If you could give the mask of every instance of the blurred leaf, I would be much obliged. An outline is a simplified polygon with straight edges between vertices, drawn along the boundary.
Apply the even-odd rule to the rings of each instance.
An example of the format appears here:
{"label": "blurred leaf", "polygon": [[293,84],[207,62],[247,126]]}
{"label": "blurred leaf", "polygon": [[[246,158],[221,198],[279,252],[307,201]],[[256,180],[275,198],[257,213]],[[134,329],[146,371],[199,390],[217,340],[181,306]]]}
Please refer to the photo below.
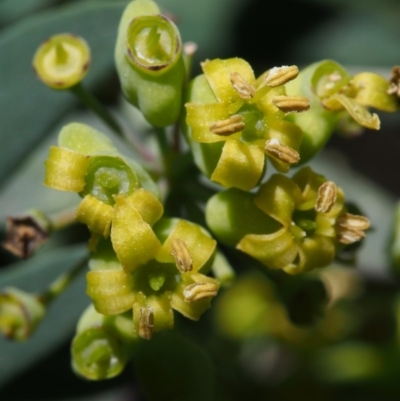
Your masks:
{"label": "blurred leaf", "polygon": [[7,24],[11,22],[27,15],[39,9],[47,6],[55,2],[57,0],[26,0],[22,1],[8,0],[2,0],[0,3],[0,24]]}
{"label": "blurred leaf", "polygon": [[2,55],[0,59],[0,120],[2,124],[0,134],[0,183],[5,180],[18,164],[60,118],[76,102],[70,93],[58,93],[46,87],[35,78],[31,65],[32,58],[36,49],[47,37],[60,32],[72,32],[85,38],[88,42],[92,52],[92,64],[86,83],[92,86],[96,83],[100,84],[113,69],[113,51],[117,26],[122,10],[121,3],[109,4],[82,1],[75,5],[41,13],[36,16],[29,18],[2,32],[0,36],[0,51]]}
{"label": "blurred leaf", "polygon": [[[28,341],[21,343],[12,342],[0,337],[0,388],[13,377],[27,368],[38,360],[50,353],[58,346],[72,336],[77,321],[84,308],[91,302],[85,294],[85,280],[82,273],[71,286],[52,303],[44,320]],[[38,292],[42,290],[61,273],[71,267],[86,254],[85,246],[79,245],[55,250],[38,256],[27,261],[16,264],[9,268],[0,271],[0,289],[9,286],[15,286],[27,291]]]}
{"label": "blurred leaf", "polygon": [[137,378],[147,396],[150,401],[202,401],[206,400],[210,401],[214,400],[214,387],[215,383],[214,368],[205,353],[196,345],[185,337],[175,332],[165,332],[155,336],[151,341],[141,343],[137,354],[134,358],[134,364]]}

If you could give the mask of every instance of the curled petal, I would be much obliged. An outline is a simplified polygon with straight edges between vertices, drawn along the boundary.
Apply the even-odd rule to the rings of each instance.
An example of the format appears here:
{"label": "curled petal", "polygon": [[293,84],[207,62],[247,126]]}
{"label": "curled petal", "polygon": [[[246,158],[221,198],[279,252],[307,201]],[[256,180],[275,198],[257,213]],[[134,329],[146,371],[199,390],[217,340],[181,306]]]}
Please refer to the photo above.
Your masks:
{"label": "curled petal", "polygon": [[208,60],[202,63],[202,68],[205,75],[218,100],[224,103],[229,104],[236,103],[240,98],[237,92],[231,82],[231,73],[237,73],[251,85],[255,82],[254,72],[250,66],[245,60],[238,58],[233,58],[229,59],[223,60],[220,59]]}
{"label": "curled petal", "polygon": [[[187,103],[186,106],[187,113],[186,122],[190,126],[192,139],[195,141],[203,143],[209,143],[227,141],[226,137],[213,133],[210,129],[211,125],[219,121],[225,120],[229,117],[229,113],[226,107],[223,103],[211,103],[207,104]],[[233,135],[239,136],[241,134],[239,133]]]}
{"label": "curled petal", "polygon": [[344,95],[336,94],[323,101],[323,105],[329,109],[334,111],[339,110],[344,107],[354,120],[359,124],[367,128],[378,130],[380,129],[380,122],[379,118],[376,113],[371,114],[367,109],[367,108],[358,103],[355,99],[352,99]]}
{"label": "curled petal", "polygon": [[151,226],[153,226],[155,222],[159,220],[163,214],[164,211],[162,203],[151,193],[141,188],[136,189],[130,196],[126,198],[126,202],[130,203],[139,213],[144,221]]}
{"label": "curled petal", "polygon": [[281,269],[293,262],[298,254],[298,246],[295,242],[291,233],[284,227],[273,234],[263,235],[248,234],[238,243],[237,248],[258,260],[267,267],[274,269]]}
{"label": "curled petal", "polygon": [[316,268],[326,267],[333,262],[335,255],[335,248],[333,239],[323,236],[316,235],[312,237],[304,239],[299,247],[298,259],[298,263],[292,263],[284,268],[284,272],[291,274],[297,274],[310,271]]}
{"label": "curled petal", "polygon": [[135,295],[132,290],[133,284],[133,277],[128,273],[121,269],[119,270],[93,270],[87,273],[87,295],[91,298],[96,309],[100,313],[106,315],[113,315],[121,313],[131,309],[135,300]]}
{"label": "curled petal", "polygon": [[254,204],[266,214],[276,220],[284,226],[288,228],[292,221],[292,215],[296,207],[300,203],[301,197],[301,193],[299,187],[289,178],[280,174],[274,174],[267,182],[261,185],[259,190],[254,199]]}
{"label": "curled petal", "polygon": [[145,222],[140,214],[130,202],[126,198],[118,197],[115,204],[114,209],[113,222],[111,230],[111,238],[113,246],[119,260],[126,271],[133,271],[139,266],[154,258],[161,246],[160,242],[155,235],[149,224]]}
{"label": "curled petal", "polygon": [[106,238],[109,236],[112,218],[113,211],[113,207],[100,201],[92,195],[87,195],[81,202],[77,210],[76,215],[76,220],[83,223],[87,225],[90,231],[93,233],[99,234]]}
{"label": "curled petal", "polygon": [[49,156],[45,163],[46,170],[44,184],[45,185],[51,188],[65,191],[80,192],[85,188],[85,177],[89,163],[89,157],[70,150],[66,148],[54,146],[50,148]]}
{"label": "curled petal", "polygon": [[261,177],[263,171],[265,160],[264,152],[257,145],[249,144],[233,139],[229,139],[224,145],[220,159],[211,177],[212,180],[219,183],[227,188],[232,187],[236,187],[245,190],[250,190],[257,184]]}
{"label": "curled petal", "polygon": [[172,230],[170,234],[165,241],[156,258],[159,262],[168,263],[174,263],[174,258],[171,252],[171,245],[175,239],[179,239],[183,241],[193,261],[192,271],[197,272],[208,262],[213,255],[216,247],[216,241],[210,237],[206,231],[197,225],[184,220],[179,220]]}

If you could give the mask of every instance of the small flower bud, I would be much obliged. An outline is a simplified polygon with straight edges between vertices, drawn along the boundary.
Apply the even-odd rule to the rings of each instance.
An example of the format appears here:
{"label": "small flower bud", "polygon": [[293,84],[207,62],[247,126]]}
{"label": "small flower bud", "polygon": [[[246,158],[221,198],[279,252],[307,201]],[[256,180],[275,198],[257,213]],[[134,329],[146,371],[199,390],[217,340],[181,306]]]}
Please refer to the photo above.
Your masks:
{"label": "small flower bud", "polygon": [[20,341],[26,340],[31,335],[35,328],[40,322],[44,316],[45,312],[45,307],[38,297],[32,294],[25,292],[13,287],[8,287],[0,295],[0,332],[9,339]]}
{"label": "small flower bud", "polygon": [[17,256],[25,259],[31,257],[39,246],[46,242],[49,236],[50,223],[44,214],[38,211],[32,211],[25,215],[11,217],[7,217],[6,238],[2,244],[3,248]]}
{"label": "small flower bud", "polygon": [[38,49],[35,54],[33,61],[33,66],[39,79],[48,86],[54,89],[67,89],[77,84],[83,79],[87,72],[91,61],[90,50],[85,40],[78,36],[67,33],[53,36],[45,41]]}
{"label": "small flower bud", "polygon": [[205,298],[210,298],[216,296],[218,291],[218,287],[216,284],[207,282],[202,282],[198,283],[194,283],[186,287],[183,292],[184,297],[186,302],[193,302]]}
{"label": "small flower bud", "polygon": [[335,203],[337,198],[337,188],[334,182],[330,181],[327,181],[319,187],[318,192],[318,197],[316,202],[315,209],[318,212],[327,213],[331,210]]}

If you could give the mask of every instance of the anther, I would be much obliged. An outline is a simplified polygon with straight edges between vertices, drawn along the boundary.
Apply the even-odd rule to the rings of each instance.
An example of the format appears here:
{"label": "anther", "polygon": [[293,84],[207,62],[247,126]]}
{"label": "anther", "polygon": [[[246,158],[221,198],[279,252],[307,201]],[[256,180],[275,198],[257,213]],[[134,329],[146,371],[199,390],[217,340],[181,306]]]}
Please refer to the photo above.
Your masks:
{"label": "anther", "polygon": [[319,187],[318,191],[317,202],[316,200],[315,210],[318,212],[327,213],[331,210],[335,203],[337,198],[337,188],[334,182],[330,181],[327,181]]}
{"label": "anther", "polygon": [[272,68],[268,73],[265,78],[265,83],[270,87],[275,87],[283,85],[292,80],[298,76],[299,71],[297,66],[293,65],[294,66],[285,66]]}
{"label": "anther", "polygon": [[193,260],[191,255],[184,241],[179,239],[174,239],[171,244],[171,254],[173,255],[177,269],[182,273],[184,273],[192,270],[193,266]]}
{"label": "anther", "polygon": [[149,340],[152,338],[154,326],[154,317],[153,308],[152,308],[148,306],[140,308],[139,323],[139,336],[144,339]]}
{"label": "anther", "polygon": [[286,113],[295,112],[300,112],[308,110],[310,106],[308,98],[304,97],[286,96],[277,96],[272,99],[272,103],[278,108],[282,111]]}
{"label": "anther", "polygon": [[245,125],[243,121],[243,117],[239,115],[233,115],[227,119],[218,121],[210,125],[210,129],[214,134],[222,136],[228,136],[235,133],[242,131],[244,129]]}
{"label": "anther", "polygon": [[201,283],[194,283],[186,287],[183,292],[184,298],[186,302],[192,302],[196,301],[200,299],[213,297],[217,295],[218,290],[218,286],[216,284],[207,282]]}
{"label": "anther", "polygon": [[230,74],[230,80],[233,87],[235,89],[238,94],[240,98],[247,100],[253,98],[253,97],[255,93],[255,88],[249,83],[237,72],[234,72]]}
{"label": "anther", "polygon": [[273,139],[267,140],[265,146],[265,152],[278,159],[281,161],[291,164],[299,163],[300,159],[300,155],[297,151],[290,147],[280,143],[278,139],[274,138]]}
{"label": "anther", "polygon": [[350,244],[359,241],[365,237],[365,231],[370,227],[370,223],[369,219],[364,216],[358,215],[354,215],[349,213],[345,213],[338,218],[336,226],[337,237],[340,242],[344,244]]}
{"label": "anther", "polygon": [[391,73],[390,84],[388,89],[387,92],[389,95],[393,94],[397,96],[398,97],[400,97],[400,66],[394,66],[392,69]]}

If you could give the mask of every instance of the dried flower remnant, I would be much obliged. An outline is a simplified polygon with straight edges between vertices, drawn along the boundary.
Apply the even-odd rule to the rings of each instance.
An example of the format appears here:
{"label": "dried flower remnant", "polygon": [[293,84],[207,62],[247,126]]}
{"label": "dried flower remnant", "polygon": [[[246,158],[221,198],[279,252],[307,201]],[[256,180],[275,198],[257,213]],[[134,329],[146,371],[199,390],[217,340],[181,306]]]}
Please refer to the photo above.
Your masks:
{"label": "dried flower remnant", "polygon": [[[17,256],[25,259],[31,257],[39,246],[48,240],[49,236],[49,224],[47,221],[47,226],[41,223],[37,217],[34,214],[30,215],[11,217],[7,217],[6,234],[6,239],[2,244],[3,248]],[[43,215],[42,221],[45,223],[46,221]]]}
{"label": "dried flower remnant", "polygon": [[387,92],[389,95],[393,95],[393,94],[400,98],[400,66],[394,66],[392,69],[391,74],[390,81],[389,79],[390,84],[388,89]]}

